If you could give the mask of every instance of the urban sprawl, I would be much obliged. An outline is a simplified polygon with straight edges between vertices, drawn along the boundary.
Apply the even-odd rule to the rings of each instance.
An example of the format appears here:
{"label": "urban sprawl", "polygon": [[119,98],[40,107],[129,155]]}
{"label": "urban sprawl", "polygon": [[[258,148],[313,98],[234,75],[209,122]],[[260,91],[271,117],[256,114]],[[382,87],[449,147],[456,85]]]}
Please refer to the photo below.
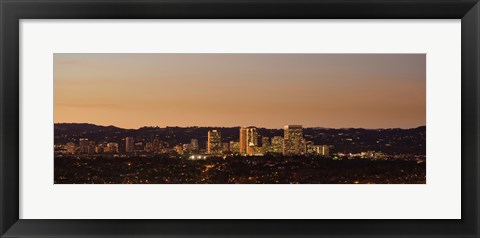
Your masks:
{"label": "urban sprawl", "polygon": [[286,155],[296,155],[313,154],[329,156],[329,145],[315,145],[310,141],[306,141],[303,136],[303,130],[301,125],[289,125],[284,127],[284,136],[264,137],[260,136],[256,127],[241,127],[239,133],[239,141],[222,142],[221,130],[212,130],[208,131],[208,138],[205,149],[199,148],[198,139],[194,138],[188,144],[181,144],[170,147],[168,142],[163,141],[156,139],[148,142],[140,141],[136,141],[134,137],[124,137],[125,151],[120,151],[118,142],[97,143],[86,138],[80,138],[78,144],[74,142],[69,142],[65,144],[55,145],[56,156],[64,154],[71,155],[111,155],[117,157],[131,155],[145,156],[153,154],[190,155],[188,159],[203,159],[213,156],[241,155],[246,156],[261,156],[267,153],[281,154]]}
{"label": "urban sprawl", "polygon": [[201,183],[259,183],[263,184],[288,183],[426,183],[425,128],[368,130],[364,129],[338,129],[304,128],[300,125],[288,125],[280,129],[269,129],[253,127],[219,128],[180,127],[160,128],[147,127],[136,130],[130,130],[113,127],[104,127],[87,124],[56,124],[54,152],[55,156],[55,183],[184,183],[188,184]]}

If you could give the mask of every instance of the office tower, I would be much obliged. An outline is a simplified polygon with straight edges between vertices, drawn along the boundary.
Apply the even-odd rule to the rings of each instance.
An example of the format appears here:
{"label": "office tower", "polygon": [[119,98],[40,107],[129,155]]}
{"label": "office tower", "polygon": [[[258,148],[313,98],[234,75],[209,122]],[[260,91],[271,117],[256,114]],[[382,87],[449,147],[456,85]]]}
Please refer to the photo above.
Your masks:
{"label": "office tower", "polygon": [[237,154],[241,152],[240,151],[239,142],[237,141],[230,141],[229,144],[230,142],[229,148],[230,146],[230,150],[233,154]]}
{"label": "office tower", "polygon": [[191,139],[190,145],[190,149],[194,152],[197,152],[199,150],[199,146],[198,141],[197,139]]}
{"label": "office tower", "polygon": [[315,153],[320,155],[327,156],[329,155],[329,146],[327,145],[315,145],[314,148]]}
{"label": "office tower", "polygon": [[118,143],[112,142],[111,142],[107,144],[107,149],[109,153],[118,153]]}
{"label": "office tower", "polygon": [[133,153],[134,151],[134,141],[133,137],[126,137],[125,140],[125,151],[128,153]]}
{"label": "office tower", "polygon": [[306,144],[306,153],[309,154],[315,154],[316,152],[316,151],[315,147],[314,142],[310,141],[307,141]]}
{"label": "office tower", "polygon": [[79,153],[82,154],[87,154],[88,152],[89,143],[88,139],[84,138],[80,138],[82,139],[79,139]]}
{"label": "office tower", "polygon": [[283,154],[290,155],[298,155],[305,154],[306,150],[305,141],[303,137],[303,130],[301,125],[288,125],[284,127],[284,139]]}
{"label": "office tower", "polygon": [[271,145],[270,152],[279,154],[282,153],[283,153],[283,143],[284,139],[280,136],[274,136],[271,140]]}
{"label": "office tower", "polygon": [[76,147],[75,143],[71,142],[67,142],[69,143],[66,143],[65,147],[67,154],[75,154],[76,152]]}
{"label": "office tower", "polygon": [[210,130],[212,131],[208,131],[207,151],[208,154],[212,154],[217,155],[222,154],[222,148],[221,135],[220,131],[216,130]]}
{"label": "office tower", "polygon": [[265,153],[269,152],[270,148],[270,138],[268,137],[262,137],[262,146],[261,148],[263,149],[261,149],[263,153]]}
{"label": "office tower", "polygon": [[257,128],[255,127],[243,127],[241,128],[240,129],[240,138],[239,142],[240,148],[240,154],[246,154],[251,155],[255,153],[258,146],[258,135]]}

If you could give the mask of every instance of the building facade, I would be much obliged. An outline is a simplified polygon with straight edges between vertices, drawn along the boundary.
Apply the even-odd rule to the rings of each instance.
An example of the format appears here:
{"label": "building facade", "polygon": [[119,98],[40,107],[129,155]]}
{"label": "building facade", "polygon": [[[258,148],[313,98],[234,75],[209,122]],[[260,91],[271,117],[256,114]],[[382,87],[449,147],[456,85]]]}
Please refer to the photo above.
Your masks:
{"label": "building facade", "polygon": [[278,154],[283,153],[283,144],[284,139],[280,136],[273,136],[271,140],[271,146],[269,152]]}
{"label": "building facade", "polygon": [[244,154],[251,155],[255,154],[257,152],[256,149],[258,146],[258,132],[256,127],[241,127],[240,129],[239,144],[240,150],[240,154]]}
{"label": "building facade", "polygon": [[329,146],[327,145],[313,145],[315,154],[326,156],[329,156]]}
{"label": "building facade", "polygon": [[125,140],[125,151],[128,153],[133,153],[134,151],[134,141],[133,137],[126,137]]}
{"label": "building facade", "polygon": [[240,153],[240,149],[239,142],[237,141],[231,141],[229,142],[230,144],[230,151],[234,154],[238,154]]}
{"label": "building facade", "polygon": [[283,154],[288,155],[301,155],[306,153],[306,143],[304,138],[303,137],[303,129],[301,125],[288,125],[284,127],[284,137]]}
{"label": "building facade", "polygon": [[220,131],[216,130],[210,130],[212,131],[208,131],[207,151],[208,154],[212,154],[217,155],[222,154],[222,148],[221,135]]}

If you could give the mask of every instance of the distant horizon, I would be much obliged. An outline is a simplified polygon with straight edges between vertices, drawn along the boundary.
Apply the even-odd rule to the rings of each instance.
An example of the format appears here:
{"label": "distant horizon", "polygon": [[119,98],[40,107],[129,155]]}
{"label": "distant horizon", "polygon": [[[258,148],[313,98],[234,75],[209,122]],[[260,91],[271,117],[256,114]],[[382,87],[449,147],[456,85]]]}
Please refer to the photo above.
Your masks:
{"label": "distant horizon", "polygon": [[293,124],[286,124],[281,127],[264,127],[252,125],[245,125],[239,126],[241,125],[231,126],[198,126],[194,125],[190,126],[182,126],[168,125],[164,126],[154,125],[145,125],[140,127],[134,128],[128,128],[114,125],[114,124],[107,125],[103,124],[99,124],[84,122],[54,122],[54,125],[61,124],[85,124],[104,127],[108,127],[112,126],[120,129],[131,130],[137,130],[143,128],[153,128],[151,127],[166,128],[170,127],[187,128],[197,127],[200,128],[228,128],[243,127],[247,127],[251,126],[262,129],[283,129],[284,126],[291,125],[300,125],[304,128],[311,128],[334,129],[354,129],[377,130],[400,129],[404,130],[413,129],[422,127],[426,127],[426,125],[421,125],[414,127],[403,128],[399,127],[379,128],[374,128],[352,127],[340,127],[340,128],[320,126],[306,126],[299,124],[291,123]]}

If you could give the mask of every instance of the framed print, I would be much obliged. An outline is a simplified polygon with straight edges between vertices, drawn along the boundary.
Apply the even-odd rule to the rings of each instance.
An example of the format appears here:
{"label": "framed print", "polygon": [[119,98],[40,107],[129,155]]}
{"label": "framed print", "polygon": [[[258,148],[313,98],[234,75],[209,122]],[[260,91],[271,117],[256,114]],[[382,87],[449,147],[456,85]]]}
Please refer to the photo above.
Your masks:
{"label": "framed print", "polygon": [[172,237],[221,236],[231,237],[302,236],[331,237],[478,237],[478,133],[479,5],[477,1],[321,1],[152,1],[20,0],[1,0],[1,140],[0,229],[2,237],[84,236]]}

